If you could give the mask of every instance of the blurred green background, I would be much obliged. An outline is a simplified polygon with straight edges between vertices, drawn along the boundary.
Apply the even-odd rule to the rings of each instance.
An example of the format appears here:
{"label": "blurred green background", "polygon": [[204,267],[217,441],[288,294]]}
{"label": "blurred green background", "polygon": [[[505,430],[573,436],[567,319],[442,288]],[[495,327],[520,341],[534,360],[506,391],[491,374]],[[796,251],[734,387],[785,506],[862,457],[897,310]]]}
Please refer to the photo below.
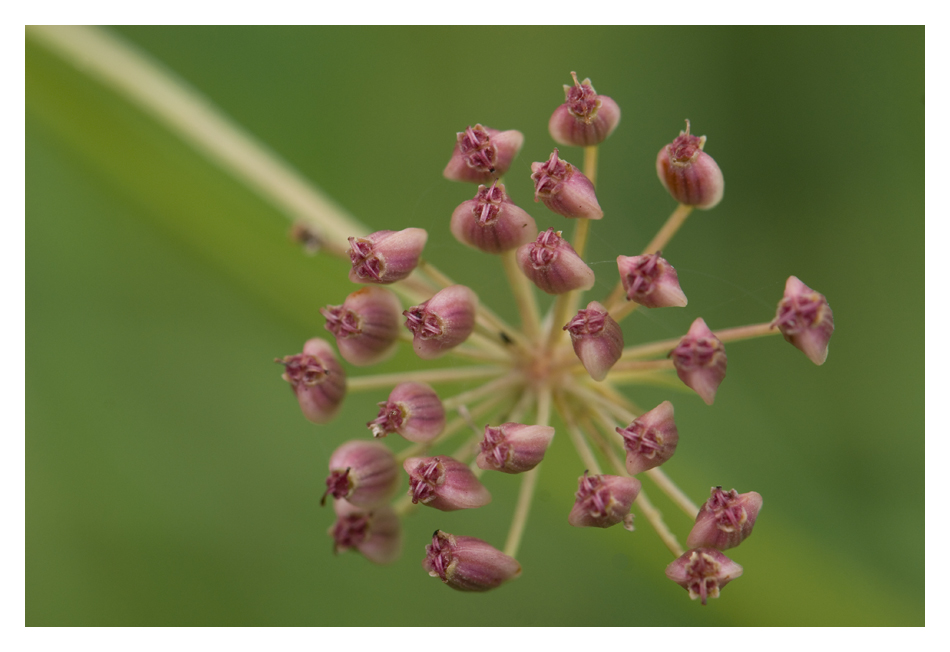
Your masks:
{"label": "blurred green background", "polygon": [[[607,217],[593,227],[589,253],[602,295],[614,284],[616,255],[638,252],[675,206],[654,176],[655,153],[690,120],[727,177],[725,199],[715,210],[695,214],[667,250],[691,302],[685,310],[638,311],[624,326],[628,343],[680,336],[699,315],[715,329],[770,319],[790,273],[828,296],[837,326],[827,364],[819,368],[778,337],[728,345],[729,373],[712,408],[691,394],[628,388],[641,404],[673,399],[682,441],[668,473],[700,502],[714,483],[762,493],[766,502],[753,538],[730,554],[746,572],[704,609],[663,576],[670,555],[644,520],[636,531],[574,529],[565,524],[580,468],[565,437],[555,440],[519,555],[524,576],[497,591],[476,595],[453,593],[420,569],[425,544],[435,527],[503,543],[518,485],[511,477],[485,478],[495,502],[469,514],[421,510],[405,521],[406,550],[395,566],[377,568],[355,553],[333,556],[326,532],[333,515],[318,506],[329,453],[343,441],[360,436],[386,390],[353,395],[335,423],[319,428],[304,421],[272,358],[299,351],[305,338],[325,334],[318,308],[352,292],[341,260],[305,257],[288,240],[286,218],[133,106],[28,38],[26,45],[27,292],[26,621],[27,625],[922,625],[924,621],[924,255],[924,28],[144,28],[114,29],[188,81],[371,228],[428,228],[427,257],[513,320],[517,312],[500,283],[498,262],[459,246],[447,231],[450,213],[473,189],[441,179],[457,131],[473,123],[523,131],[527,143],[506,180],[510,194],[545,226],[565,226],[531,201],[529,163],[549,156],[553,144],[545,127],[572,69],[621,105],[624,119],[601,151],[598,195]],[[653,492],[671,527],[684,538],[690,523]],[[403,350],[384,370],[424,366]],[[579,162],[580,150],[565,147],[563,157]]]}

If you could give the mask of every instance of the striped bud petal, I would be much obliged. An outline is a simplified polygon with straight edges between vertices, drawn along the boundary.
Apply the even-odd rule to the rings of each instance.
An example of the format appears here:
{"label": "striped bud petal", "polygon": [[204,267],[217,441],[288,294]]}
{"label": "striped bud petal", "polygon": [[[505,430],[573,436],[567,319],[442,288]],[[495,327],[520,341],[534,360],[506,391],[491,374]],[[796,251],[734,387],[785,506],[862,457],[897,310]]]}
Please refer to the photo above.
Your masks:
{"label": "striped bud petal", "polygon": [[524,136],[517,130],[500,131],[477,124],[457,134],[457,141],[449,162],[443,172],[444,177],[450,180],[475,183],[486,183],[502,176],[508,171],[513,160],[523,146]]}
{"label": "striped bud petal", "polygon": [[305,342],[302,353],[274,360],[279,364],[283,364],[285,368],[282,378],[290,384],[305,417],[312,422],[319,424],[327,423],[335,416],[339,409],[346,392],[346,379],[345,372],[337,360],[330,344],[318,337]]}
{"label": "striped bud petal", "polygon": [[734,489],[728,492],[724,491],[721,486],[711,488],[711,497],[704,503],[697,516],[695,524],[687,539],[687,546],[691,548],[703,547],[723,550],[737,546],[750,535],[762,505],[762,496],[756,492],[740,494]]}
{"label": "striped bud petal", "polygon": [[678,442],[678,431],[674,421],[674,407],[669,401],[665,401],[655,408],[635,419],[625,428],[616,429],[623,439],[624,447],[626,451],[626,467],[629,474],[634,475],[661,465],[674,455]]}
{"label": "striped bud petal", "polygon": [[432,442],[444,429],[446,420],[444,407],[436,392],[428,384],[412,382],[404,382],[396,386],[390,394],[387,401],[378,403],[380,409],[377,418],[366,424],[376,438],[383,437],[392,433],[397,433],[409,441],[420,443]]}
{"label": "striped bud petal", "polygon": [[480,592],[495,588],[508,581],[519,576],[521,572],[520,564],[513,558],[503,553],[484,541],[473,537],[451,535],[438,529],[433,536],[432,543],[426,546],[426,556],[422,563],[424,569],[433,577],[438,577],[448,586],[459,591]]}
{"label": "striped bud petal", "polygon": [[577,289],[588,290],[594,285],[595,279],[594,273],[577,254],[571,245],[561,237],[561,232],[556,232],[550,227],[547,231],[540,233],[535,241],[522,246],[517,251],[516,256],[518,264],[523,273],[540,289],[549,294],[561,294]]}
{"label": "striped bud petal", "polygon": [[364,366],[375,364],[389,358],[395,351],[398,338],[399,319],[401,312],[401,306],[397,297],[387,289],[374,286],[367,286],[349,295],[342,305],[323,307],[320,311],[327,321],[324,328],[334,334],[341,356],[353,365]]}
{"label": "striped bud petal", "polygon": [[403,466],[410,478],[409,495],[414,503],[420,503],[442,511],[450,511],[481,507],[491,502],[491,496],[487,489],[482,485],[468,466],[448,456],[407,458]]}
{"label": "striped bud petal", "polygon": [[474,199],[463,202],[454,211],[451,220],[451,230],[456,239],[463,244],[487,253],[496,254],[516,248],[533,240],[538,232],[534,218],[513,203],[505,192],[505,186],[495,183],[489,188],[481,184]]}
{"label": "striped bud petal", "polygon": [[679,378],[699,395],[707,405],[712,405],[719,386],[726,375],[727,361],[724,345],[708,327],[702,318],[697,318],[686,335],[669,355],[672,359]]}
{"label": "striped bud petal", "polygon": [[666,570],[667,577],[687,590],[692,600],[701,599],[704,606],[709,598],[718,598],[721,588],[731,581],[741,576],[743,571],[742,567],[727,557],[718,550],[710,548],[701,548],[688,551],[669,565]]}
{"label": "striped bud petal", "polygon": [[576,527],[594,527],[607,528],[623,521],[626,529],[633,530],[633,516],[629,511],[641,488],[641,482],[634,478],[610,475],[595,475],[590,477],[586,471],[578,480],[578,490],[575,495],[576,500],[568,518],[569,524]]}
{"label": "striped bud petal", "polygon": [[680,286],[676,272],[667,260],[656,254],[629,257],[618,256],[617,261],[620,277],[628,300],[648,308],[667,307],[683,307],[687,305],[687,299]]}
{"label": "striped bud petal", "polygon": [[834,329],[833,313],[825,297],[804,284],[796,276],[790,276],[787,281],[783,298],[779,304],[776,317],[771,324],[772,327],[778,327],[787,341],[807,355],[809,359],[817,365],[823,364],[827,358],[829,341]]}
{"label": "striped bud petal", "polygon": [[484,437],[480,445],[480,452],[476,459],[477,466],[482,469],[514,474],[531,470],[543,460],[544,455],[554,436],[554,428],[547,426],[518,424],[509,422],[496,427],[486,425]]}
{"label": "striped bud petal", "polygon": [[324,505],[327,496],[331,495],[337,499],[345,499],[355,507],[370,508],[385,502],[396,492],[399,483],[398,466],[394,455],[387,447],[378,442],[358,440],[343,443],[331,456],[329,462],[330,473],[326,480],[327,489],[321,501]]}
{"label": "striped bud petal", "polygon": [[600,144],[613,132],[620,120],[620,109],[614,100],[606,96],[598,95],[592,86],[590,79],[579,82],[575,72],[571,72],[575,85],[564,85],[565,102],[556,109],[549,122],[549,131],[554,141],[562,145],[585,147]]}
{"label": "striped bud petal", "polygon": [[592,182],[575,167],[559,158],[556,147],[547,162],[532,162],[532,178],[535,188],[535,202],[540,201],[550,210],[565,217],[574,218],[601,219],[604,213],[599,205]]}
{"label": "striped bud petal", "polygon": [[402,543],[401,525],[398,517],[390,506],[384,505],[368,510],[354,506],[344,500],[336,500],[333,505],[338,519],[328,532],[334,541],[334,552],[338,553],[351,549],[355,549],[371,561],[378,564],[389,564],[396,560],[401,553]]}
{"label": "striped bud petal", "polygon": [[406,319],[405,325],[413,335],[413,349],[420,358],[431,359],[439,357],[452,348],[464,342],[474,330],[478,298],[472,290],[462,285],[454,285],[437,292],[432,298],[420,305],[414,306],[403,312]]}
{"label": "striped bud petal", "polygon": [[686,129],[671,143],[660,150],[657,157],[656,166],[659,179],[671,195],[680,203],[702,209],[710,209],[722,200],[724,189],[724,181],[722,173],[714,159],[703,151],[706,140],[706,136],[698,137],[689,134],[690,124],[687,119]]}
{"label": "striped bud petal", "polygon": [[349,237],[350,248],[348,253],[353,267],[349,273],[349,278],[353,283],[374,284],[389,284],[407,278],[419,263],[419,258],[427,240],[427,233],[424,229],[409,228],[399,231],[379,231],[362,238]]}
{"label": "striped bud petal", "polygon": [[608,313],[605,307],[598,302],[592,301],[573,318],[563,329],[569,331],[575,353],[594,381],[602,381],[613,366],[621,357],[624,345],[623,336],[620,326]]}

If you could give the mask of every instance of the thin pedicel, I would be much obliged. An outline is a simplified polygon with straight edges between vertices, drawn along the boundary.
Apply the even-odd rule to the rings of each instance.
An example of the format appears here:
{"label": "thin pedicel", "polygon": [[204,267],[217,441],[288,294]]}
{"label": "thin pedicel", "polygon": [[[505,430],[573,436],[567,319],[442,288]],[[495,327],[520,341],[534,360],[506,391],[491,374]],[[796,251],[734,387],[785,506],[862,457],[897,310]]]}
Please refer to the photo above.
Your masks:
{"label": "thin pedicel", "polygon": [[[323,247],[351,260],[350,280],[367,286],[322,312],[346,362],[366,366],[390,356],[398,341],[409,342],[420,360],[448,356],[479,364],[349,378],[326,340],[308,340],[303,353],[279,359],[308,420],[324,424],[338,412],[346,391],[381,391],[378,416],[369,415],[367,439],[344,443],[331,458],[326,497],[333,496],[337,520],[330,530],[336,552],[355,549],[377,564],[396,560],[403,544],[400,520],[421,505],[443,511],[479,509],[492,500],[486,484],[521,480],[507,539],[501,549],[474,536],[437,531],[430,540],[411,544],[425,550],[423,569],[457,591],[488,591],[522,575],[518,554],[544,458],[562,428],[578,454],[576,495],[562,495],[566,526],[634,529],[634,511],[652,527],[675,558],[666,569],[667,576],[704,604],[744,570],[721,552],[737,546],[749,536],[763,504],[759,493],[713,488],[710,498],[699,508],[662,469],[695,433],[679,432],[670,400],[644,410],[619,389],[631,384],[667,387],[677,378],[711,406],[727,373],[726,343],[780,333],[817,365],[824,363],[835,324],[826,298],[791,276],[773,320],[716,331],[699,316],[681,338],[626,346],[620,323],[636,309],[684,309],[688,303],[674,268],[661,254],[694,209],[711,209],[723,199],[723,174],[705,148],[708,139],[690,134],[690,125],[657,154],[658,179],[679,204],[643,251],[617,251],[618,277],[609,296],[583,303],[583,294],[594,286],[595,274],[583,259],[591,221],[606,218],[595,195],[598,147],[620,124],[620,107],[572,72],[573,85],[565,85],[565,100],[548,121],[552,138],[561,146],[583,148],[583,169],[574,166],[555,148],[547,161],[531,165],[535,198],[550,211],[532,218],[508,193],[501,179],[524,143],[522,133],[471,125],[460,131],[444,177],[479,185],[475,197],[445,211],[445,227],[461,244],[498,257],[518,308],[521,324],[514,325],[499,317],[471,289],[452,280],[421,256],[429,234],[417,228],[349,236],[350,249]],[[684,545],[642,486],[644,476],[694,523]],[[411,443],[394,455],[377,438],[396,433]],[[451,397],[433,386],[473,381],[479,384]],[[547,315],[540,314],[537,290],[556,296]],[[409,493],[397,496],[395,475],[408,480]],[[400,311],[408,332],[397,333]],[[563,235],[574,221],[573,238]]]}

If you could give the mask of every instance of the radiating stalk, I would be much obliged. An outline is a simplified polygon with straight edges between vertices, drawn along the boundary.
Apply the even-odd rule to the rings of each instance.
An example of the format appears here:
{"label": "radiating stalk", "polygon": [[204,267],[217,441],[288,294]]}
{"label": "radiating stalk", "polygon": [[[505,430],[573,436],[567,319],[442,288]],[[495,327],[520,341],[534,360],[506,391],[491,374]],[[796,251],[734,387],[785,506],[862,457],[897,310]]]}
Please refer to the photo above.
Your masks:
{"label": "radiating stalk", "polygon": [[495,377],[509,372],[508,368],[497,366],[468,366],[470,367],[438,369],[354,377],[347,380],[347,390],[353,392],[394,386],[402,382],[413,382],[436,383],[456,382]]}
{"label": "radiating stalk", "polygon": [[[539,471],[541,464],[524,473],[516,507],[509,533],[504,548],[504,553],[512,557],[516,557],[527,520],[538,478]],[[548,426],[550,419],[550,413],[552,396],[550,387],[545,386],[538,391],[537,425]]]}

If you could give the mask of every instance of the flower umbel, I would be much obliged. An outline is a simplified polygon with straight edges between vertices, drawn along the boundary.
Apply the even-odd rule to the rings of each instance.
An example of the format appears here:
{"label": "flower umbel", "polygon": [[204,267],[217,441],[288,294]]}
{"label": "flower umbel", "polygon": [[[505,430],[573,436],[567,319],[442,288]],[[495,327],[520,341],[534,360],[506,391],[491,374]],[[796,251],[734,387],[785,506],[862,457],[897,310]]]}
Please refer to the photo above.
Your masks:
{"label": "flower umbel", "polygon": [[[501,265],[517,306],[520,324],[509,324],[469,287],[456,283],[420,256],[429,234],[417,228],[350,236],[348,249],[326,239],[322,251],[348,255],[351,282],[369,285],[321,311],[346,363],[359,366],[374,364],[392,355],[401,338],[419,359],[453,358],[454,365],[349,379],[326,340],[309,339],[302,353],[279,360],[307,419],[324,424],[335,416],[346,391],[381,391],[378,415],[368,414],[366,438],[342,444],[331,458],[325,498],[333,497],[337,520],[330,530],[336,552],[353,549],[377,564],[395,561],[402,546],[401,519],[421,506],[443,511],[479,509],[491,502],[489,487],[521,482],[506,541],[500,549],[482,539],[436,531],[425,550],[424,570],[457,591],[488,591],[522,574],[517,556],[545,455],[557,441],[569,440],[577,453],[578,488],[567,520],[571,526],[604,528],[619,524],[632,531],[634,511],[653,528],[674,557],[665,574],[704,604],[743,571],[720,551],[740,545],[750,535],[763,501],[759,493],[714,490],[700,509],[665,472],[681,440],[669,399],[644,412],[622,392],[626,384],[667,387],[674,374],[711,406],[726,374],[725,343],[779,333],[817,364],[824,363],[834,325],[827,299],[791,276],[773,321],[714,331],[698,316],[682,339],[625,345],[622,321],[636,309],[686,308],[687,302],[676,271],[661,254],[695,208],[710,209],[723,198],[723,173],[704,150],[706,139],[685,131],[659,152],[656,169],[663,185],[679,203],[655,237],[639,251],[615,251],[618,277],[605,265],[597,276],[584,257],[591,222],[605,217],[595,194],[598,146],[617,128],[621,109],[571,72],[574,81],[548,123],[557,144],[583,147],[583,171],[561,158],[556,148],[547,160],[531,164],[534,195],[546,208],[533,217],[517,205],[500,180],[525,141],[520,131],[498,131],[476,124],[458,133],[444,177],[479,184],[475,197],[445,208],[445,227],[461,244],[492,255]],[[684,547],[646,493],[645,477],[694,523]],[[410,442],[395,454],[377,439],[392,433]],[[583,294],[605,279],[612,290],[600,300],[585,300]],[[543,315],[537,290],[552,296],[550,307]],[[390,504],[397,485],[408,486],[408,492]],[[557,497],[568,511],[570,494]],[[684,431],[684,445],[698,433]],[[400,312],[407,330],[398,327]]]}

